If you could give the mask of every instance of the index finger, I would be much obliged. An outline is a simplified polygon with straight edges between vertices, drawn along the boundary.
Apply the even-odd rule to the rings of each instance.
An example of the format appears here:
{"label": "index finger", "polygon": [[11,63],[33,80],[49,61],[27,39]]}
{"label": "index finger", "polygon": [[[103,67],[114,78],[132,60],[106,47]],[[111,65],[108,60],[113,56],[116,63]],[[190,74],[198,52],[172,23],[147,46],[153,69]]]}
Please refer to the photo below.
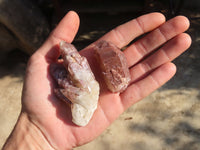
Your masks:
{"label": "index finger", "polygon": [[105,40],[111,42],[117,46],[117,47],[121,48],[125,46],[130,43],[133,39],[156,28],[165,22],[165,18],[163,14],[159,13],[148,13],[150,14],[143,15],[139,17],[121,25],[115,28],[106,34],[98,40],[95,43],[101,40]]}
{"label": "index finger", "polygon": [[150,14],[143,15],[137,18],[123,24],[113,29],[109,32],[103,36],[95,42],[80,51],[81,55],[85,56],[89,61],[92,60],[94,54],[93,47],[97,43],[102,40],[104,40],[110,42],[114,44],[118,47],[121,48],[125,46],[131,42],[133,40],[139,36],[145,33],[149,32],[153,30],[165,22],[165,17],[163,14],[159,13],[148,13]]}

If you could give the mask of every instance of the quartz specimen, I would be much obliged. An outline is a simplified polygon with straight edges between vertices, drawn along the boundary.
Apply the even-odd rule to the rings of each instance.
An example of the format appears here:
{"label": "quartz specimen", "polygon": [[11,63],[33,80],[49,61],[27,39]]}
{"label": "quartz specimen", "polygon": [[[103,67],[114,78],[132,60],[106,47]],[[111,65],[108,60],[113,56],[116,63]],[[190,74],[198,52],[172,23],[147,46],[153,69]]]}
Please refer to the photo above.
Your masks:
{"label": "quartz specimen", "polygon": [[96,57],[98,62],[99,62],[102,73],[106,84],[109,90],[113,92],[121,92],[125,90],[129,84],[131,79],[130,76],[129,70],[126,58],[123,52],[117,47],[113,44],[109,42],[104,41],[100,41],[94,48],[95,52],[96,50]]}
{"label": "quartz specimen", "polygon": [[63,65],[53,64],[50,67],[50,71],[53,77],[57,82],[59,86],[59,88],[54,89],[56,96],[71,105],[72,119],[72,120],[76,125],[83,126],[87,125],[97,107],[100,87],[93,74],[86,58],[81,56],[73,45],[62,41],[60,44],[60,50],[63,61]]}

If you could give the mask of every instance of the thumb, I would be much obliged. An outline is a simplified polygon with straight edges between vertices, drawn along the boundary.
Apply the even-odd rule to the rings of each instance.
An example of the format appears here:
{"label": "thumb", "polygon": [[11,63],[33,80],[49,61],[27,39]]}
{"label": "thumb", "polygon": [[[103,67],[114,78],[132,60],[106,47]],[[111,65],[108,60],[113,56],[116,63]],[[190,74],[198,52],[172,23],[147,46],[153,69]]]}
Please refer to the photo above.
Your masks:
{"label": "thumb", "polygon": [[63,40],[69,43],[71,43],[73,40],[78,30],[80,21],[77,13],[73,11],[69,11],[60,22],[54,30],[53,30],[48,38],[43,45],[39,48],[37,52],[38,52],[43,55],[48,59],[57,59],[59,52],[57,47],[60,41],[64,41]]}

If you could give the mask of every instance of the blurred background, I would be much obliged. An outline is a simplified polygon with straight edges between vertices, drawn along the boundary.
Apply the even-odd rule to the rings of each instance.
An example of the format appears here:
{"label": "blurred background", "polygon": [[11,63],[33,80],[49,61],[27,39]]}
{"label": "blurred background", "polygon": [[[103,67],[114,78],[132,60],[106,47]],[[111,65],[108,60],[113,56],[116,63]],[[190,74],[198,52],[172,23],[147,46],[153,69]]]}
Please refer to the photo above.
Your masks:
{"label": "blurred background", "polygon": [[177,75],[165,85],[140,102],[130,108],[125,112],[100,136],[92,142],[75,149],[76,150],[119,150],[123,149],[128,150],[147,150],[151,149],[158,150],[196,150],[200,149],[200,50],[200,0],[142,0],[138,1],[134,0],[117,0],[113,1],[109,0],[17,0],[0,0],[0,96],[0,149],[10,133],[16,121],[20,111],[21,105],[21,94],[24,76],[27,62],[31,54],[41,45],[65,14],[70,10],[76,11],[80,17],[80,29],[73,43],[80,50],[100,37],[113,28],[117,26],[141,15],[151,12],[161,12],[169,19],[178,15],[184,15],[188,17],[191,22],[191,26],[187,32],[191,35],[193,42],[189,50],[173,62],[178,66]]}

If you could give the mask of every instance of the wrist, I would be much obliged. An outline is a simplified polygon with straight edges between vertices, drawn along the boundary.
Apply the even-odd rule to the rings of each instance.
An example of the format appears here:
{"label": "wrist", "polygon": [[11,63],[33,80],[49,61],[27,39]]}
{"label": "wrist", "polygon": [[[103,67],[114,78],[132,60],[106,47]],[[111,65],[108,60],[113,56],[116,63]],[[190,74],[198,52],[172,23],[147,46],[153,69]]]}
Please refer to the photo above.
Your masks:
{"label": "wrist", "polygon": [[19,150],[46,150],[46,149],[50,150],[54,150],[48,142],[45,137],[39,129],[39,128],[34,125],[29,119],[27,114],[25,113],[21,113],[14,129],[8,139],[3,148],[3,150],[14,150],[12,149]]}

